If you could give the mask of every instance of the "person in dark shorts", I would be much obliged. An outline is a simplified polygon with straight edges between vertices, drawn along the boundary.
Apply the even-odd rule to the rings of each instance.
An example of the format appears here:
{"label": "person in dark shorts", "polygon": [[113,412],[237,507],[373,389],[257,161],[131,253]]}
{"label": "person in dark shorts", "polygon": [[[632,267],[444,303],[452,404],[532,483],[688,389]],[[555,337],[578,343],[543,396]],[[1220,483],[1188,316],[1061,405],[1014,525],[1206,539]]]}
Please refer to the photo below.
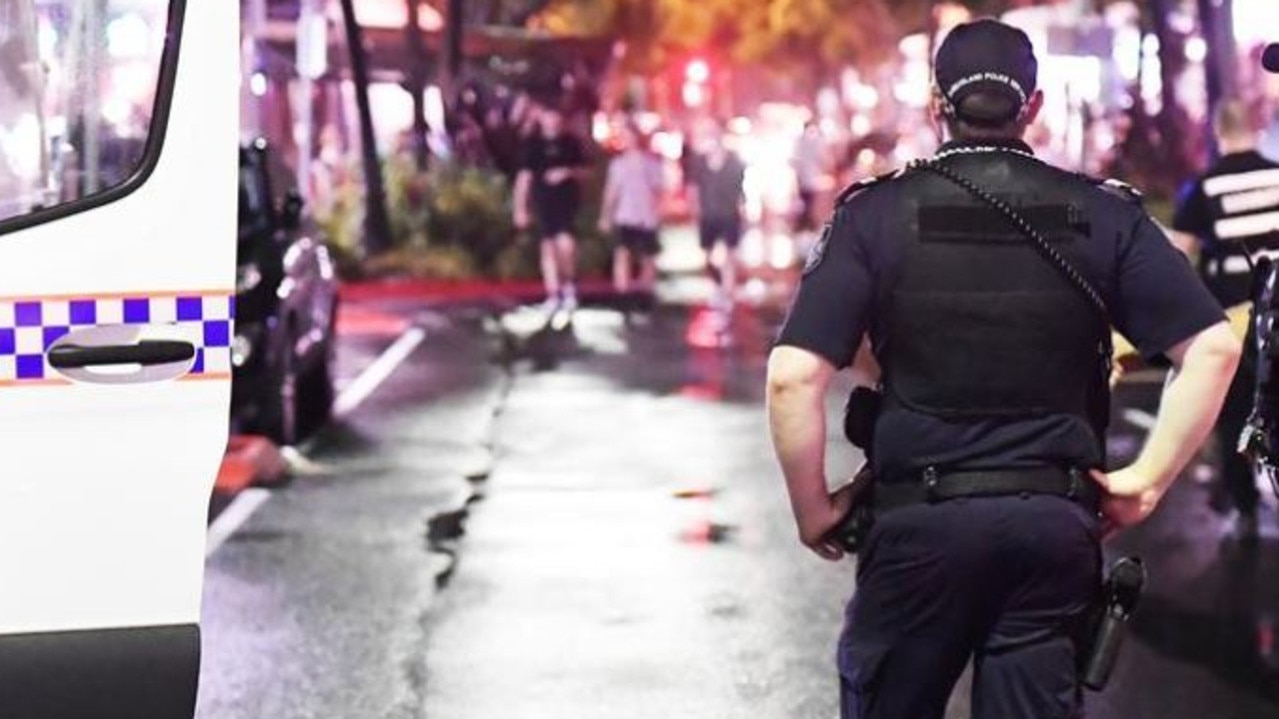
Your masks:
{"label": "person in dark shorts", "polygon": [[[992,19],[955,26],[936,53],[932,115],[950,138],[930,161],[848,187],[812,253],[769,363],[767,392],[770,427],[801,543],[825,561],[842,560],[846,545],[834,534],[855,500],[852,487],[832,489],[826,478],[829,390],[838,370],[849,367],[867,334],[882,374],[879,408],[868,420],[867,445],[873,476],[873,523],[857,545],[856,587],[836,650],[842,719],[941,719],[964,667],[973,664],[972,719],[1076,719],[1084,709],[1079,672],[1087,638],[1082,628],[1102,589],[1102,537],[1147,519],[1210,432],[1242,350],[1219,306],[1128,186],[1081,176],[1040,161],[1022,138],[1043,107],[1033,46],[1025,33]],[[1113,326],[1149,359],[1161,358],[1174,368],[1162,393],[1158,418],[1135,462],[1122,468],[1106,468],[1105,434],[1110,408],[1107,343]],[[1008,208],[1040,233],[1036,241],[1009,219]]]}
{"label": "person in dark shorts", "polygon": [[708,129],[702,153],[690,163],[690,205],[697,220],[701,247],[705,251],[707,271],[716,284],[716,291],[712,298],[712,306],[726,315],[731,313],[736,287],[736,252],[742,236],[744,221],[743,215],[745,166],[741,159],[726,146],[723,131],[717,124]]}
{"label": "person in dark shorts", "polygon": [[[1189,254],[1197,244],[1200,251],[1200,271],[1218,301],[1227,308],[1251,301],[1251,259],[1263,253],[1273,257],[1279,255],[1279,165],[1257,152],[1258,131],[1247,105],[1239,101],[1226,101],[1215,112],[1214,128],[1222,156],[1204,175],[1188,185],[1175,214],[1173,226],[1178,247]],[[1257,515],[1260,496],[1251,464],[1235,450],[1252,409],[1256,377],[1255,357],[1249,351],[1240,365],[1215,432],[1221,461],[1221,482],[1211,501],[1215,509],[1226,511],[1231,502],[1238,512],[1235,536],[1242,541],[1255,541],[1259,535]],[[1244,345],[1250,349],[1254,346],[1251,339]]]}
{"label": "person in dark shorts", "polygon": [[[659,252],[658,230],[660,223],[660,207],[663,182],[661,159],[650,150],[637,128],[628,125],[621,133],[622,151],[609,164],[599,227],[605,233],[612,232],[615,238],[613,273],[614,287],[626,307],[651,299],[656,279],[656,257]],[[637,277],[631,272],[638,263],[639,269]]]}
{"label": "person in dark shorts", "polygon": [[589,171],[581,141],[566,131],[563,115],[556,109],[542,108],[539,117],[539,130],[526,144],[515,185],[514,200],[515,226],[521,230],[529,227],[531,219],[536,219],[537,230],[541,239],[541,266],[547,297],[543,307],[549,311],[577,309],[578,301],[576,278],[576,243],[573,232],[581,200],[580,182]]}

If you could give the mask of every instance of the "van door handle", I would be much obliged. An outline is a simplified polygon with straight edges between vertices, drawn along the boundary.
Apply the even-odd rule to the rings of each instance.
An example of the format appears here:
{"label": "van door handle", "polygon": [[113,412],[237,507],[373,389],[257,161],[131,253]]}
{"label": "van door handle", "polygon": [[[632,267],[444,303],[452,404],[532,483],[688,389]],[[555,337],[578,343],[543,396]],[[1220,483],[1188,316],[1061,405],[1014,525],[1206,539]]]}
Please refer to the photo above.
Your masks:
{"label": "van door handle", "polygon": [[196,347],[190,342],[170,340],[143,340],[134,344],[109,346],[87,346],[68,344],[56,346],[48,351],[48,361],[54,369],[80,369],[98,366],[135,365],[147,367],[190,361],[195,357]]}

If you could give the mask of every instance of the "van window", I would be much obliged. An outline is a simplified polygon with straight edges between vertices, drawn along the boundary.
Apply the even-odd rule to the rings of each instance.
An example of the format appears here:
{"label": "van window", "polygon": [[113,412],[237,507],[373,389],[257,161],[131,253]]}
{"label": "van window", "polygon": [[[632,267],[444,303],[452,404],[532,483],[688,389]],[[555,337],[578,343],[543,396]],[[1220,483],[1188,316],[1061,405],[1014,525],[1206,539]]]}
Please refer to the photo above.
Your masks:
{"label": "van window", "polygon": [[126,183],[141,170],[156,111],[169,17],[169,0],[0,0],[0,222],[98,196]]}

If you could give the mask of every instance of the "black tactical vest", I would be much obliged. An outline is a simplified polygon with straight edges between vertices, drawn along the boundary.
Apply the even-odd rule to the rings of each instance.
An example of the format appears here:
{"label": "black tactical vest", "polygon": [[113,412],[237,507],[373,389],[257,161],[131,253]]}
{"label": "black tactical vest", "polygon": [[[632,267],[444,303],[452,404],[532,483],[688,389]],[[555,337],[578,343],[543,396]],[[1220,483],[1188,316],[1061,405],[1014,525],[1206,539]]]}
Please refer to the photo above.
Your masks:
{"label": "black tactical vest", "polygon": [[[1001,214],[945,179],[915,170],[897,181],[910,182],[914,191],[904,193],[901,272],[893,281],[887,316],[887,340],[882,352],[887,400],[930,415],[964,421],[1066,414],[1078,416],[1103,434],[1108,397],[1099,349],[1107,328],[1097,309]],[[1074,246],[1089,235],[1088,221],[1070,195],[1086,183],[1073,181],[1060,188],[1031,166],[1038,161],[1002,152],[988,158],[964,157],[943,159],[950,167],[1012,205],[1069,260],[1075,255]]]}

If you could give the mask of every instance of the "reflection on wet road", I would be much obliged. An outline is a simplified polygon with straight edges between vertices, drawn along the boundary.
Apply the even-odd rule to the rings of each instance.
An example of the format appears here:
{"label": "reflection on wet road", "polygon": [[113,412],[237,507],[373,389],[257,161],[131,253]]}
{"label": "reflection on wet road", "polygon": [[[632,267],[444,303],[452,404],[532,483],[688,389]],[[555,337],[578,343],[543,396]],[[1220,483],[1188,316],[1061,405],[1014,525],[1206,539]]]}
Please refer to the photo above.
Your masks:
{"label": "reflection on wet road", "polygon": [[[361,306],[369,331],[344,333],[340,375],[354,378],[409,329],[420,326],[424,338],[383,385],[317,441],[310,455],[319,470],[278,491],[209,561],[205,627],[207,652],[201,717],[521,717],[835,717],[833,653],[844,601],[853,588],[854,564],[822,564],[799,546],[769,446],[762,405],[765,355],[781,309],[740,307],[728,336],[701,306],[667,305],[654,314],[626,317],[606,307],[589,307],[561,328],[528,310],[479,306],[438,311],[404,303]],[[1181,482],[1152,522],[1123,536],[1108,552],[1142,554],[1151,570],[1150,588],[1110,692],[1091,697],[1091,716],[1102,719],[1267,718],[1279,716],[1279,663],[1274,636],[1279,606],[1279,523],[1267,508],[1263,541],[1251,549],[1229,539],[1229,522],[1207,508],[1208,487],[1192,476]],[[1155,379],[1126,384],[1118,394],[1112,453],[1118,462],[1135,454],[1146,432],[1139,418],[1153,413],[1159,387]],[[850,474],[860,459],[830,424],[831,477]],[[947,717],[969,716],[962,684]],[[1205,456],[1191,474],[1206,477],[1211,457]],[[828,406],[835,417],[842,399],[834,393]]]}

